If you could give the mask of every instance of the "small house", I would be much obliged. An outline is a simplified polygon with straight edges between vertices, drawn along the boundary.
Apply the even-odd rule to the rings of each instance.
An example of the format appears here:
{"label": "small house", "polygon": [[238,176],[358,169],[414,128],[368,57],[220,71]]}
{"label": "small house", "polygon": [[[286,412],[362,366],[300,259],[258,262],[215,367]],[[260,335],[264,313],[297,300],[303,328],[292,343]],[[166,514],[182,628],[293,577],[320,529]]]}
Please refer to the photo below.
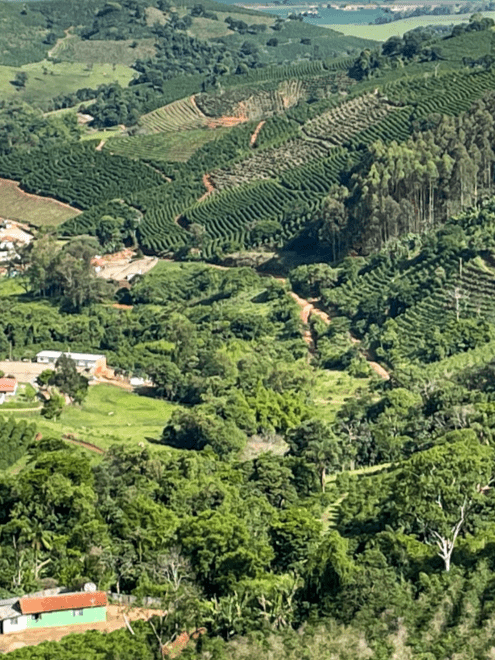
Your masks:
{"label": "small house", "polygon": [[105,371],[107,367],[106,363],[106,359],[105,355],[76,353],[72,352],[52,351],[47,350],[39,352],[36,356],[36,362],[49,365],[54,365],[63,353],[72,359],[80,369],[86,370],[92,373],[101,373]]}
{"label": "small house", "polygon": [[6,401],[7,397],[14,396],[16,395],[18,387],[18,382],[16,378],[0,378],[0,404],[2,404]]}
{"label": "small house", "polygon": [[41,629],[52,627],[101,622],[106,620],[107,597],[105,592],[94,591],[90,592],[57,593],[49,595],[45,592],[0,601],[0,621],[2,634],[14,633],[26,630]]}

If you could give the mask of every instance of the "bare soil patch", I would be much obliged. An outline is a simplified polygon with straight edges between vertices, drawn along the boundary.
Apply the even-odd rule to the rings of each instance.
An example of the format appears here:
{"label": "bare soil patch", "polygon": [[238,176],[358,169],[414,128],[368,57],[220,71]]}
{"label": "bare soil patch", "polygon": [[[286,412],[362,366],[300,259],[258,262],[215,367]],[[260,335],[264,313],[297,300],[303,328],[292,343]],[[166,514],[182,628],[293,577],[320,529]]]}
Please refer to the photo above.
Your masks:
{"label": "bare soil patch", "polygon": [[204,200],[210,196],[214,191],[215,193],[215,188],[213,184],[209,175],[208,174],[204,174],[202,178],[202,181],[206,189],[206,192],[198,199],[198,203]]}
{"label": "bare soil patch", "polygon": [[146,273],[158,263],[158,259],[154,257],[144,257],[140,259],[134,259],[135,254],[132,249],[126,249],[116,253],[102,256],[94,259],[93,264],[97,269],[97,276],[104,279],[110,279],[119,282],[129,282],[134,276]]}
{"label": "bare soil patch", "polygon": [[260,121],[252,135],[250,139],[250,145],[252,148],[255,144],[260,131],[265,123],[265,120],[261,120],[263,121]]}

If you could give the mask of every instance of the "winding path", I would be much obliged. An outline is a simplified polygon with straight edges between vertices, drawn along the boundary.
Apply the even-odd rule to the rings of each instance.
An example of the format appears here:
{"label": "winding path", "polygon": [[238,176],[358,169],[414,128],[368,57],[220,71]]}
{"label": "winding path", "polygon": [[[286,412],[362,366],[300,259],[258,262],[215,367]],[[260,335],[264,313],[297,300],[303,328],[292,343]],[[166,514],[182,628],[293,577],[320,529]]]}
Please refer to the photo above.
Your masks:
{"label": "winding path", "polygon": [[[307,326],[312,315],[318,316],[328,325],[331,321],[329,315],[319,307],[319,303],[318,299],[303,299],[291,290],[289,294],[297,303],[301,307],[300,317],[303,323]],[[363,355],[366,359],[372,370],[385,380],[390,380],[390,374],[384,367],[375,361],[373,361],[367,351],[363,351]],[[306,327],[303,336],[304,340],[307,344],[310,355],[313,355],[315,351],[315,344],[313,335],[310,329]],[[360,341],[356,338],[351,336],[352,343],[360,345]]]}
{"label": "winding path", "polygon": [[260,121],[253,133],[250,139],[250,147],[254,147],[255,144],[260,131],[265,123],[265,120],[261,120],[263,121]]}
{"label": "winding path", "polygon": [[202,178],[202,181],[206,189],[206,191],[196,202],[200,202],[204,200],[210,196],[214,191],[215,193],[215,188],[212,182],[209,174],[204,174]]}

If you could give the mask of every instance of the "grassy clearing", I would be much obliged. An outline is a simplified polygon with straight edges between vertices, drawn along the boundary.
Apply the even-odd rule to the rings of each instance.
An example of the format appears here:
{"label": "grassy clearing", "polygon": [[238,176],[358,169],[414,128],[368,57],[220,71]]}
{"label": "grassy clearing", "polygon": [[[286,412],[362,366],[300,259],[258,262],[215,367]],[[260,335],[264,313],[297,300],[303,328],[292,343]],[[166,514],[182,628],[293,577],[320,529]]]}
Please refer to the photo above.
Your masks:
{"label": "grassy clearing", "polygon": [[118,137],[122,134],[122,130],[119,126],[100,131],[88,129],[87,133],[81,137],[82,141],[96,140],[100,141],[109,139],[114,137]]}
{"label": "grassy clearing", "polygon": [[[188,35],[195,38],[203,40],[223,37],[234,33],[228,27],[226,23],[220,18],[216,21],[211,19],[200,17],[195,17],[191,26],[187,31]],[[245,20],[245,16],[240,20]]]}
{"label": "grassy clearing", "polygon": [[334,421],[336,413],[344,404],[348,400],[352,397],[356,396],[358,390],[367,388],[371,378],[354,378],[347,373],[342,371],[335,371],[325,370],[316,373],[315,382],[313,388],[313,403],[318,411],[318,416],[326,421],[330,422]]}
{"label": "grassy clearing", "polygon": [[0,179],[0,217],[23,221],[31,224],[35,226],[52,226],[60,224],[66,220],[79,214],[79,211],[69,206],[52,199],[40,197],[28,194],[19,189],[17,182]]}
{"label": "grassy clearing", "polygon": [[[467,23],[471,14],[458,14],[460,15],[436,16],[422,16],[409,18],[381,25],[346,24],[342,25],[326,25],[321,27],[329,28],[340,32],[347,36],[354,36],[379,41],[384,41],[393,36],[401,36],[406,32],[419,27],[424,27],[428,25],[451,25],[459,23]],[[483,12],[483,16],[488,17],[495,18],[495,12]]]}
{"label": "grassy clearing", "polygon": [[[60,95],[74,92],[83,87],[95,88],[102,84],[117,82],[126,87],[136,73],[130,67],[120,64],[98,64],[90,65],[80,62],[64,62],[56,63],[46,61],[30,63],[18,68],[0,66],[0,97],[5,98],[15,97],[31,104],[38,104],[42,105],[50,99]],[[19,90],[11,83],[17,71],[23,71],[27,73],[28,77],[25,89]]]}
{"label": "grassy clearing", "polygon": [[[153,57],[156,53],[154,38],[135,40],[109,41],[99,40],[82,40],[76,36],[71,36],[63,42],[63,48],[56,51],[56,57],[65,61],[96,64],[101,63],[118,64],[128,66],[132,65],[138,59],[147,59]],[[130,45],[135,43],[138,43],[134,48]]]}
{"label": "grassy clearing", "polygon": [[[66,406],[59,422],[50,421],[38,416],[34,419],[40,432],[45,436],[59,437],[63,434],[71,433],[78,439],[95,445],[105,450],[114,444],[121,443],[132,446],[142,443],[158,447],[149,440],[157,440],[176,406],[167,402],[142,396],[111,385],[99,384],[90,387],[88,395],[82,406]],[[22,413],[13,413],[17,416],[22,416]]]}

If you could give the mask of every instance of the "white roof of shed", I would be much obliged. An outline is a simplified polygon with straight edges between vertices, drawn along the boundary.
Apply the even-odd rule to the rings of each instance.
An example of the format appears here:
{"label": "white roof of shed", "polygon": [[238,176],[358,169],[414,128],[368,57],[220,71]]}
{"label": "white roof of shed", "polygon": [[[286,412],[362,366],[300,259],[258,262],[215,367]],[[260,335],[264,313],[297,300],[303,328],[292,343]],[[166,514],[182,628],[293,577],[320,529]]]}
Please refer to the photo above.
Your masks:
{"label": "white roof of shed", "polygon": [[67,355],[71,358],[75,360],[90,361],[95,361],[99,359],[106,357],[100,354],[90,354],[78,353],[59,351],[55,351],[45,350],[37,353],[37,358],[59,358],[62,354]]}

